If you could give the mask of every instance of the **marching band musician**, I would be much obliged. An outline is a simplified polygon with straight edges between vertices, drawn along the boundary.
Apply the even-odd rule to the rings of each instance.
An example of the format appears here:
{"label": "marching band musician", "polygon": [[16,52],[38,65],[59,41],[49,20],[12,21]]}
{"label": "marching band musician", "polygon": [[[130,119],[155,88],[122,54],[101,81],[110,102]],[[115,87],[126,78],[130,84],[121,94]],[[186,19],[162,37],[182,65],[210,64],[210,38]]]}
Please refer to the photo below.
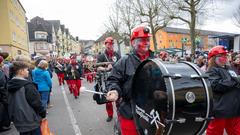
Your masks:
{"label": "marching band musician", "polygon": [[64,66],[64,79],[66,82],[69,89],[69,92],[72,94],[73,91],[71,85],[69,77],[70,77],[71,73],[71,69],[70,58],[66,58],[66,60]]}
{"label": "marching band musician", "polygon": [[84,73],[86,76],[87,81],[91,83],[93,82],[94,76],[94,72],[95,72],[93,68],[94,60],[94,58],[93,57],[89,55],[90,56],[87,56],[85,61],[84,64]]}
{"label": "marching band musician", "polygon": [[77,63],[76,61],[76,57],[72,56],[74,57],[71,57],[70,65],[68,70],[70,86],[73,94],[76,100],[79,97],[80,93],[81,82],[81,78],[82,74],[79,72],[78,68],[79,68]]}
{"label": "marching band musician", "polygon": [[56,65],[55,66],[55,72],[57,75],[59,83],[59,87],[60,86],[63,84],[64,86],[64,72],[63,59],[61,58],[60,57],[57,61]]}
{"label": "marching band musician", "polygon": [[133,48],[133,53],[127,55],[121,58],[113,67],[110,75],[107,80],[107,90],[109,90],[106,97],[108,101],[117,101],[118,117],[120,124],[121,131],[122,135],[138,135],[138,134],[133,118],[133,116],[130,102],[131,98],[131,94],[132,88],[131,89],[132,81],[133,77],[137,68],[142,61],[147,59],[151,57],[152,58],[154,57],[153,53],[150,50],[150,36],[151,38],[150,30],[148,27],[141,25],[133,29],[130,41]]}
{"label": "marching band musician", "polygon": [[209,51],[208,58],[208,69],[206,73],[209,75],[209,79],[213,92],[213,115],[215,119],[211,120],[208,126],[207,130],[206,135],[223,135],[225,129],[228,135],[240,135],[240,82],[236,73],[227,66],[228,61],[227,54],[228,52],[224,46],[215,46]]}
{"label": "marching band musician", "polygon": [[[116,61],[120,59],[120,57],[116,52],[115,53],[113,49],[114,39],[111,37],[107,37],[104,42],[104,44],[106,48],[104,52],[105,53],[100,54],[97,58],[97,63],[108,62],[118,62]],[[112,120],[113,116],[113,107],[112,102],[108,102],[107,104],[106,102],[106,109],[108,117],[106,120],[108,122],[110,122]],[[97,68],[97,72],[101,72],[101,71],[105,72],[109,72],[112,68],[112,64],[109,64],[105,66],[100,66]]]}

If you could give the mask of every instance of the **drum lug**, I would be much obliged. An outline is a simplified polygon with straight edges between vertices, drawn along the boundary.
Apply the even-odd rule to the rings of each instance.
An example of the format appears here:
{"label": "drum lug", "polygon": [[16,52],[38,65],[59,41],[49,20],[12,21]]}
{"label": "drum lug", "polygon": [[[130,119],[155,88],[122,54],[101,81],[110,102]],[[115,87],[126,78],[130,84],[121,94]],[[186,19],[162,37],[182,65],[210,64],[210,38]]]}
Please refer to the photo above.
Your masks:
{"label": "drum lug", "polygon": [[173,79],[178,79],[182,78],[182,75],[180,74],[165,74],[167,75],[163,75],[163,77],[171,77]]}
{"label": "drum lug", "polygon": [[213,120],[215,118],[211,117],[207,118],[199,117],[195,117],[195,122],[201,122],[206,120],[210,121],[208,120]]}
{"label": "drum lug", "polygon": [[203,79],[201,78],[207,79],[209,77],[207,75],[203,75],[201,76],[196,74],[192,74],[190,77],[192,78],[190,79]]}
{"label": "drum lug", "polygon": [[184,118],[180,118],[176,120],[166,120],[166,123],[180,123],[181,124],[186,122],[186,119]]}
{"label": "drum lug", "polygon": [[195,117],[195,122],[201,122],[205,120],[205,118],[199,117]]}

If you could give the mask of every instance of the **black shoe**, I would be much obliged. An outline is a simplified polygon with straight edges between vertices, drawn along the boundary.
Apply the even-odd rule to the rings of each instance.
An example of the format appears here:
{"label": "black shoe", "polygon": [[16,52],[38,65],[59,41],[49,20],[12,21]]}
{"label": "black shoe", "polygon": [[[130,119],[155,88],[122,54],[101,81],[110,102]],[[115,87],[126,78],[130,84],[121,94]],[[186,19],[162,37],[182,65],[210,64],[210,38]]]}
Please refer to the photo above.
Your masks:
{"label": "black shoe", "polygon": [[75,96],[75,99],[79,98],[77,97],[79,96]]}
{"label": "black shoe", "polygon": [[113,117],[108,117],[106,120],[106,122],[110,122],[111,121]]}

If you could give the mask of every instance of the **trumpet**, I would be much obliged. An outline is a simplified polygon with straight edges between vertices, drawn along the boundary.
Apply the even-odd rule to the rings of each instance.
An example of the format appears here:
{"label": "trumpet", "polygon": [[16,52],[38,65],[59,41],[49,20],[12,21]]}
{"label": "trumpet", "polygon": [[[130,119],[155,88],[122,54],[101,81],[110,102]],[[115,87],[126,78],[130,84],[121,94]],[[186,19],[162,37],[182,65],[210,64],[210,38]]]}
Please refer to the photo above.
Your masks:
{"label": "trumpet", "polygon": [[[115,63],[113,62],[102,62],[98,63],[92,63],[91,66],[95,67],[104,66]],[[91,64],[85,63],[84,62],[83,66],[89,66]]]}

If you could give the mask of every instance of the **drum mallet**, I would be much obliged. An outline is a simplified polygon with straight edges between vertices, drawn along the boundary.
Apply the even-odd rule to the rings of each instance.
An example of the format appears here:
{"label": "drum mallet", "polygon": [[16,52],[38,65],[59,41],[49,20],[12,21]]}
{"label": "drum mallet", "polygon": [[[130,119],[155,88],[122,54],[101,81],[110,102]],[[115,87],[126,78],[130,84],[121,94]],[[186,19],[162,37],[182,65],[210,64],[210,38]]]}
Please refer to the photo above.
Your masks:
{"label": "drum mallet", "polygon": [[108,93],[98,92],[90,90],[87,90],[86,87],[81,87],[80,90],[82,92],[87,92],[101,95],[106,95]]}

